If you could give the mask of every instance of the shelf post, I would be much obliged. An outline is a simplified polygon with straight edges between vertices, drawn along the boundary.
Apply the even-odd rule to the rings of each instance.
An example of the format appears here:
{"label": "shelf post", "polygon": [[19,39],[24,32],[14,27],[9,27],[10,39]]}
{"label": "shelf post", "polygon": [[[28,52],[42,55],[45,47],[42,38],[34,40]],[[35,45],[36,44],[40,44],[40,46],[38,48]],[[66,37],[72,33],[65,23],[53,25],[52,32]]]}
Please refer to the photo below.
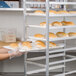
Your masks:
{"label": "shelf post", "polygon": [[[65,66],[63,70],[65,76],[66,68],[65,70],[66,66],[66,62],[65,64],[66,56],[66,51],[64,51],[64,66]],[[64,45],[65,43],[64,50],[66,47],[66,40],[64,40]],[[64,9],[66,12],[67,8],[66,10],[66,5],[64,5]],[[63,20],[66,21],[66,17],[63,17]],[[66,29],[64,27],[63,32],[66,32]],[[67,0],[64,0],[64,2],[67,2]]]}
{"label": "shelf post", "polygon": [[27,54],[24,54],[24,76],[27,76]]}
{"label": "shelf post", "polygon": [[[24,20],[23,27],[23,32],[22,37],[22,41],[26,41],[27,39],[27,31],[26,18],[26,0],[23,0],[23,10],[24,8],[23,13]],[[24,54],[24,76],[27,76],[27,54]],[[26,35],[25,36],[25,34],[26,34]]]}
{"label": "shelf post", "polygon": [[49,0],[46,0],[46,76],[49,76]]}
{"label": "shelf post", "polygon": [[22,41],[26,41],[27,39],[27,28],[26,21],[27,23],[26,16],[26,0],[23,0],[23,10],[24,8],[23,13],[24,20],[23,25],[23,29],[22,34],[23,32],[22,37]]}

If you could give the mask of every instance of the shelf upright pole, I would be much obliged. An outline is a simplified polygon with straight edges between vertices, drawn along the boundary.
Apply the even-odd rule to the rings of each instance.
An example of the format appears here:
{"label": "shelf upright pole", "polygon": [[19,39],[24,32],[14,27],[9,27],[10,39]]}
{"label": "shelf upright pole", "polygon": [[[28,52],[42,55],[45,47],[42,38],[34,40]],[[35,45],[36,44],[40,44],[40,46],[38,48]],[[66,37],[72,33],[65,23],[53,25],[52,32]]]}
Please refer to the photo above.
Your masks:
{"label": "shelf upright pole", "polygon": [[24,57],[24,76],[27,76],[27,54],[25,54]]}
{"label": "shelf upright pole", "polygon": [[[27,31],[26,18],[26,0],[23,0],[23,6],[24,10],[23,11],[24,21],[23,32],[22,41],[26,41],[27,39]],[[27,54],[24,54],[24,76],[27,76]]]}
{"label": "shelf upright pole", "polygon": [[[65,64],[66,56],[66,51],[64,51],[64,66],[65,66],[63,71],[65,76],[66,71],[65,67],[66,69],[66,62]],[[66,40],[64,40],[64,45],[65,43],[64,50],[66,47]],[[66,5],[64,5],[64,9],[66,12]],[[66,29],[64,27],[63,32],[66,32]],[[66,19],[66,17],[63,17],[64,22]],[[67,0],[64,0],[64,2],[67,2]]]}
{"label": "shelf upright pole", "polygon": [[49,76],[49,0],[46,0],[46,76]]}
{"label": "shelf upright pole", "polygon": [[25,41],[25,0],[23,0],[23,19],[24,17],[23,22],[23,30],[22,33],[23,31],[22,37],[22,41]]}
{"label": "shelf upright pole", "polygon": [[22,37],[22,41],[26,41],[27,39],[27,21],[26,8],[26,0],[23,0],[23,10],[24,8],[23,13],[24,18],[23,27],[23,32]]}

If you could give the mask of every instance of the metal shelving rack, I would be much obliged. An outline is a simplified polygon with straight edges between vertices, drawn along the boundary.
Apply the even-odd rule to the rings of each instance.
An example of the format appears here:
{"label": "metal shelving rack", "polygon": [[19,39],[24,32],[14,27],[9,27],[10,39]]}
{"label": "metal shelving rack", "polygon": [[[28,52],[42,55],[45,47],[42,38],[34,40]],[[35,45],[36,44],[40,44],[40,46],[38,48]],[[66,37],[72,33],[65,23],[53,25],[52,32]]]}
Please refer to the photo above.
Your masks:
{"label": "metal shelving rack", "polygon": [[[64,2],[51,2],[48,0],[45,1],[47,2],[33,2],[32,0],[32,2],[24,0],[23,0],[23,4],[24,10],[23,15],[24,13],[24,34],[23,38],[24,37],[23,41],[29,40],[30,39],[35,40],[39,40],[46,41],[46,49],[45,53],[46,55],[44,56],[31,58],[27,58],[27,54],[25,54],[24,61],[24,68],[25,76],[28,76],[26,75],[31,74],[43,72],[45,71],[46,72],[46,76],[50,76],[49,75],[50,70],[59,69],[59,68],[63,68],[63,72],[61,74],[53,75],[54,76],[65,76],[69,74],[76,73],[76,70],[68,72],[67,73],[65,68],[66,66],[67,61],[68,62],[75,61],[76,59],[76,57],[74,56],[68,55],[69,57],[69,59],[66,59],[66,52],[71,50],[75,50],[76,48],[76,47],[70,48],[66,48],[66,40],[72,39],[76,39],[76,37],[69,37],[61,38],[53,39],[49,39],[49,31],[50,29],[54,29],[58,28],[58,29],[62,28],[65,33],[67,27],[68,28],[72,28],[76,27],[76,26],[68,26],[54,27],[49,27],[49,17],[63,17],[64,21],[65,19],[65,17],[76,16],[76,14],[63,14],[59,15],[61,14],[55,15],[50,15],[49,12],[49,5],[52,4],[63,4],[64,6],[64,10],[66,10],[66,5],[76,5],[76,2],[67,2],[67,0],[64,0]],[[41,28],[46,29],[46,39],[41,39],[32,37],[28,37],[27,33],[27,29],[32,27],[35,28]],[[29,16],[33,16],[42,17],[42,16],[46,17],[46,27],[42,27],[33,25],[27,25],[27,17]],[[32,13],[27,13],[27,11],[39,10],[37,8],[33,9],[35,8],[27,8],[26,5],[28,4],[44,4],[46,5],[46,9],[44,10],[46,10],[46,14],[39,14],[41,15],[37,14],[39,15]],[[59,40],[63,40],[65,45],[63,48],[55,50],[50,50],[49,47],[49,41],[61,41]],[[55,58],[57,57],[63,57],[63,59],[57,61],[51,62],[50,63],[50,58]],[[31,70],[27,72],[27,64],[32,64],[32,66],[34,66]],[[46,62],[46,64],[36,63],[38,62],[32,62],[35,61],[41,60],[41,62],[44,58]],[[42,68],[37,69],[36,67],[33,71],[33,69],[35,66],[40,67]],[[56,66],[51,67],[49,66],[54,65],[55,65]],[[59,64],[61,65],[56,65],[54,64]],[[25,35],[26,32],[26,37]],[[35,50],[37,49],[32,49]],[[40,50],[42,50],[41,48]],[[50,55],[51,54],[53,55]]]}

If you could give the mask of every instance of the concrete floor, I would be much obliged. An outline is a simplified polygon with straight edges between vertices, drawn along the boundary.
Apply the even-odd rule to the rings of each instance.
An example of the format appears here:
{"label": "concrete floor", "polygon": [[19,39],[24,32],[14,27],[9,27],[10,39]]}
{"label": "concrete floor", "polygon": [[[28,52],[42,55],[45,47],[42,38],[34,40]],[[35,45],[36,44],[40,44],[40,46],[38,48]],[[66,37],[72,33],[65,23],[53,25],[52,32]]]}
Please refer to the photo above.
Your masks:
{"label": "concrete floor", "polygon": [[[2,75],[5,76],[25,76],[23,75]],[[44,75],[29,75],[32,76],[46,76]],[[66,75],[69,76],[76,76],[76,74],[72,74],[70,75]],[[50,74],[50,76],[51,76],[51,75]]]}
{"label": "concrete floor", "polygon": [[[24,76],[24,74],[23,73],[19,73],[18,75],[18,73],[14,74],[6,73],[7,74],[0,75],[1,76]],[[35,74],[33,75],[27,75],[30,76],[45,76],[45,74]],[[70,75],[65,75],[68,76],[76,76],[76,74],[72,74]],[[50,74],[50,76],[54,76],[52,75]]]}

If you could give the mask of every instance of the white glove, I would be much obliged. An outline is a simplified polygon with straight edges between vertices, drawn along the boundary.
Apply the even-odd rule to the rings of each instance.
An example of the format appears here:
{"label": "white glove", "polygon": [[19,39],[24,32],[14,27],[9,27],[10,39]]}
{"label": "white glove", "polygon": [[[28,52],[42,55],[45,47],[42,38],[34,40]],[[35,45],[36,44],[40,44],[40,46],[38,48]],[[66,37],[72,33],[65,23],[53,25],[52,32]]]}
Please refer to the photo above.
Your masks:
{"label": "white glove", "polygon": [[15,58],[13,57],[18,57],[24,54],[25,53],[19,52],[18,50],[16,51],[11,51],[13,52],[8,55],[10,55],[10,59]]}

